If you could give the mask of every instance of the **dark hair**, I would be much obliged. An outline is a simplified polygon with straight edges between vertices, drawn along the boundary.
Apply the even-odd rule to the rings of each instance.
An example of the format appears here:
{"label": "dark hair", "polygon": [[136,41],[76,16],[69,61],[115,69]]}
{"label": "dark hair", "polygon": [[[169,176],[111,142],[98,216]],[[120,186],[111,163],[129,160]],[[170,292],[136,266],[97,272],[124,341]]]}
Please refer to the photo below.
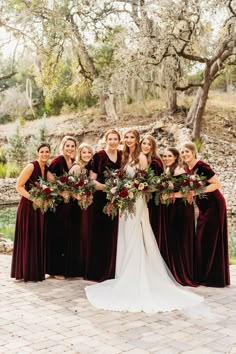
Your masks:
{"label": "dark hair", "polygon": [[37,147],[37,151],[38,153],[40,149],[44,147],[46,147],[50,150],[48,151],[51,151],[51,148],[49,144],[44,142],[41,142]]}
{"label": "dark hair", "polygon": [[174,163],[170,166],[169,165],[169,170],[171,175],[174,175],[174,172],[176,168],[180,163],[180,153],[176,148],[172,147],[169,147],[164,150],[167,151],[171,152],[176,159]]}
{"label": "dark hair", "polygon": [[[135,149],[132,154],[131,156],[132,158],[131,164],[134,165],[138,164],[139,160],[140,150],[140,137],[139,132],[135,129],[130,129],[124,134],[124,138],[129,133],[135,134],[134,135],[136,139],[136,144]],[[124,144],[123,152],[122,157],[122,166],[125,166],[127,163],[129,159],[129,155],[130,151],[129,152],[129,147],[126,146],[126,144]]]}

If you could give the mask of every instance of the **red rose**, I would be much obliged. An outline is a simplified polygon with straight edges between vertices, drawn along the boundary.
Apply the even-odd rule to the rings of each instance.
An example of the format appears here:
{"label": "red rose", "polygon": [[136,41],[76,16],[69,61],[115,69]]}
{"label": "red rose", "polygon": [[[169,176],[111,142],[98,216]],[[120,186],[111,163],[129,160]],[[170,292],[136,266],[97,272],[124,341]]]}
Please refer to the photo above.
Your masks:
{"label": "red rose", "polygon": [[83,186],[84,184],[84,179],[82,179],[78,182],[78,186]]}
{"label": "red rose", "polygon": [[66,176],[60,176],[59,179],[60,182],[63,183],[67,183],[68,181],[68,177]]}
{"label": "red rose", "polygon": [[125,188],[121,190],[119,194],[119,195],[121,198],[125,198],[128,197],[128,190]]}
{"label": "red rose", "polygon": [[46,187],[43,191],[43,193],[47,195],[51,193],[51,189],[47,187],[47,189]]}
{"label": "red rose", "polygon": [[37,183],[36,186],[37,189],[40,189],[41,187],[40,183]]}

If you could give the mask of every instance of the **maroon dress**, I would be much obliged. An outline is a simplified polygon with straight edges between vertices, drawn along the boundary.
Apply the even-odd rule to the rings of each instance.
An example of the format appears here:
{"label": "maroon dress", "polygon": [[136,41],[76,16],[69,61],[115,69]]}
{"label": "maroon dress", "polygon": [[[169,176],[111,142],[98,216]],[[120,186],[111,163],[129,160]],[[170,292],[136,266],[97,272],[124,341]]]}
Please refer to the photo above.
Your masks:
{"label": "maroon dress", "polygon": [[[46,273],[52,275],[62,275],[66,277],[75,276],[80,276],[80,271],[77,263],[73,263],[74,259],[78,257],[78,249],[73,249],[73,241],[74,237],[78,237],[78,235],[73,234],[72,225],[72,213],[74,212],[72,204],[74,202],[64,203],[63,201],[57,205],[55,212],[48,212],[46,232],[47,236],[47,252]],[[60,155],[52,161],[49,167],[50,172],[57,176],[61,176],[68,172],[68,167],[65,159],[63,155]]]}
{"label": "maroon dress", "polygon": [[[151,226],[159,247],[160,251],[160,252],[165,254],[166,252],[164,248],[165,248],[165,224],[164,220],[163,207],[161,204],[157,205],[155,203],[155,196],[153,192],[153,198],[148,202],[148,206],[150,222]],[[153,160],[150,165],[150,167],[154,172],[156,176],[160,176],[164,171],[163,164],[160,158]],[[162,254],[163,258],[165,256]]]}
{"label": "maroon dress", "polygon": [[[194,210],[194,206],[191,204],[185,203],[182,198],[176,198],[174,203],[168,205],[163,205],[163,208],[165,216],[165,223],[167,255],[163,256],[171,272],[178,283],[189,286],[198,286],[194,279],[195,273],[194,269],[195,263],[195,231]],[[177,186],[178,184],[178,179],[182,179],[180,174],[179,176],[175,176]],[[175,191],[178,192],[178,186]]]}
{"label": "maroon dress", "polygon": [[[196,203],[199,209],[199,215],[197,221],[196,244],[196,280],[202,285],[214,287],[223,287],[230,284],[229,261],[227,223],[226,204],[223,196],[219,190],[207,193],[207,198],[196,198]],[[205,176],[208,180],[215,175],[215,173],[210,166],[202,161],[198,161],[191,171],[187,166],[186,171],[190,174],[196,173],[199,175]]]}
{"label": "maroon dress", "polygon": [[[11,271],[11,277],[18,280],[31,281],[41,281],[45,279],[45,262],[46,252],[44,222],[45,216],[41,213],[40,209],[34,209],[31,201],[24,197],[22,197],[19,203],[17,214],[12,262]],[[35,183],[39,177],[42,177],[41,171],[38,161],[33,161],[34,169],[29,179],[25,184],[25,188],[28,192]],[[45,174],[43,177],[46,178],[47,170],[45,167]]]}
{"label": "maroon dress", "polygon": [[[102,191],[96,191],[94,195],[94,201],[91,207],[91,212],[89,221],[91,228],[90,230],[91,234],[90,238],[91,240],[88,253],[88,259],[86,279],[97,281],[102,281],[106,279],[114,278],[115,272],[116,254],[118,230],[118,216],[113,220],[102,211],[107,201],[106,198],[106,194]],[[93,161],[92,171],[97,174],[97,181],[101,183],[105,182],[104,174],[106,167],[110,169],[118,169],[121,165],[121,151],[118,151],[118,155],[116,163],[110,160],[104,149],[94,154]]]}

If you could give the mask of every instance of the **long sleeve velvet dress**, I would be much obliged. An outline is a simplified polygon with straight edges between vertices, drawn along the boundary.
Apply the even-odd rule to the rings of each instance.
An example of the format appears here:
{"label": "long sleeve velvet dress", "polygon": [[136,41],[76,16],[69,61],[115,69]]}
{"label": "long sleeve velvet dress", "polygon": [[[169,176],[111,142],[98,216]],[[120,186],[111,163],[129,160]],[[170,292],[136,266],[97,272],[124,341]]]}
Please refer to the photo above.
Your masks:
{"label": "long sleeve velvet dress", "polygon": [[[226,201],[219,190],[215,190],[215,191],[207,193],[207,198],[196,198],[196,203],[199,210],[199,215],[197,220],[196,243],[196,281],[202,285],[214,287],[223,287],[230,284],[229,261],[228,238]],[[205,176],[208,180],[216,174],[209,165],[202,161],[198,161],[192,169],[186,168],[187,173],[191,174],[196,173],[201,176]]]}
{"label": "long sleeve velvet dress", "polygon": [[[118,228],[118,216],[112,220],[109,216],[104,213],[103,209],[107,201],[106,198],[106,194],[102,191],[97,190],[94,195],[94,201],[91,207],[90,214],[91,220],[89,220],[90,226],[90,243],[88,253],[88,258],[86,279],[97,281],[102,281],[107,279],[114,278],[115,272],[117,242]],[[92,171],[97,174],[97,181],[101,183],[105,183],[104,173],[106,168],[113,169],[118,169],[121,165],[121,151],[118,151],[117,161],[115,162],[111,161],[105,150],[100,150],[93,157]]]}

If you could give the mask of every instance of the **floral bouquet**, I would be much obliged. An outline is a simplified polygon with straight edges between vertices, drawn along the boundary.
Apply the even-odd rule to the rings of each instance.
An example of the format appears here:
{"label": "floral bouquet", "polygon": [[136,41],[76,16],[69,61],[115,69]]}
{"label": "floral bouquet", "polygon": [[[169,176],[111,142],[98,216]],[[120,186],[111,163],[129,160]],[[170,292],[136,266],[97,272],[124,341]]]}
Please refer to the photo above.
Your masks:
{"label": "floral bouquet", "polygon": [[93,202],[93,194],[95,190],[95,184],[86,174],[83,174],[79,175],[74,175],[70,176],[71,187],[70,190],[72,197],[78,201],[78,205],[83,209],[87,209],[89,205]]}
{"label": "floral bouquet", "polygon": [[147,202],[151,197],[152,199],[152,192],[156,191],[156,186],[158,178],[159,177],[155,176],[154,172],[151,168],[147,168],[145,169],[137,169],[133,177],[133,179],[134,187],[137,188],[136,194],[140,196],[141,195],[145,195]]}
{"label": "floral bouquet", "polygon": [[108,201],[103,210],[107,215],[111,216],[112,219],[120,212],[121,215],[125,215],[126,217],[135,213],[135,202],[137,195],[137,189],[134,185],[133,179],[127,175],[125,169],[111,170],[106,170],[105,176],[106,180],[105,181],[105,188],[103,191],[108,194],[106,197]]}
{"label": "floral bouquet", "polygon": [[56,186],[45,180],[41,178],[39,178],[39,179],[35,184],[29,191],[30,196],[32,200],[34,209],[40,208],[41,212],[44,213],[49,209],[55,211],[56,206],[57,202],[56,203],[58,192]]}
{"label": "floral bouquet", "polygon": [[74,176],[69,174],[64,174],[64,175],[57,177],[59,176],[54,175],[55,179],[55,183],[57,187],[58,192],[61,197],[63,197],[64,203],[68,203],[70,200],[72,188],[73,188]]}
{"label": "floral bouquet", "polygon": [[[182,176],[182,178],[180,186],[180,191],[183,195],[183,198],[186,203],[188,201],[192,202],[194,197],[197,196],[200,198],[205,198],[206,196],[205,191],[206,181],[206,177],[204,176],[199,176],[198,174],[194,174],[190,175],[186,174]],[[191,192],[195,192],[192,194],[192,198],[191,196]]]}
{"label": "floral bouquet", "polygon": [[161,203],[164,204],[169,205],[169,204],[174,202],[174,193],[177,186],[176,184],[176,180],[172,175],[163,173],[161,175],[157,177],[156,183],[155,204],[158,205]]}

